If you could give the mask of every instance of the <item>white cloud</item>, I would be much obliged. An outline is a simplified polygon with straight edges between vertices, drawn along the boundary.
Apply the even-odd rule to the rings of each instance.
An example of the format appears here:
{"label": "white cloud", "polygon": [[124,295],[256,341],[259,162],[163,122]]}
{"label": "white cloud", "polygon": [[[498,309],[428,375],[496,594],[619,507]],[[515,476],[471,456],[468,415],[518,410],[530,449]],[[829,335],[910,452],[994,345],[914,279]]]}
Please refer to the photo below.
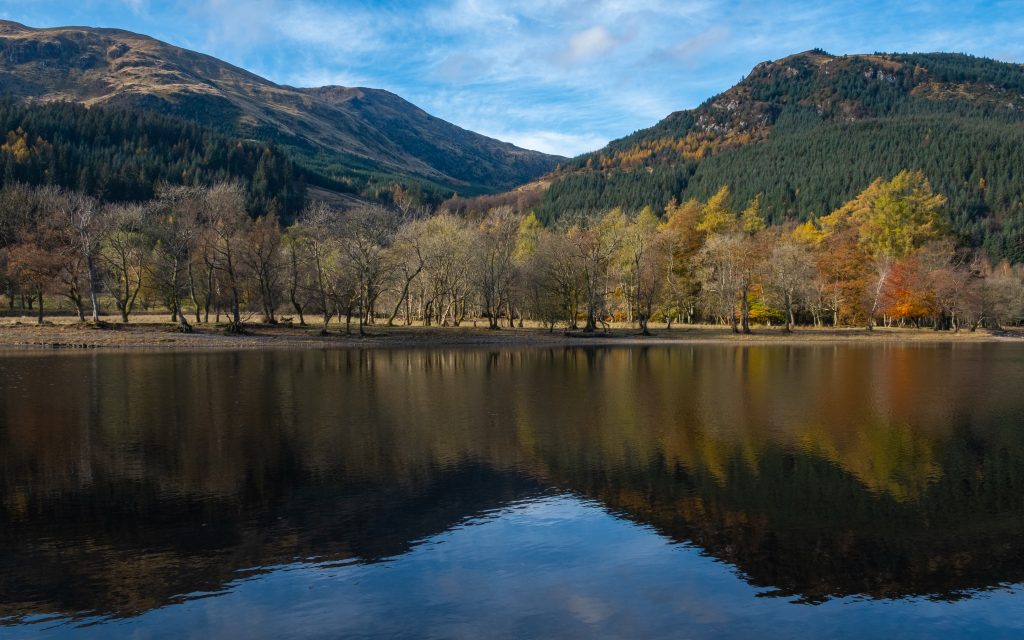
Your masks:
{"label": "white cloud", "polygon": [[484,135],[500,140],[509,142],[523,148],[541,151],[546,153],[571,157],[599,149],[607,143],[607,139],[603,136],[591,134],[574,134],[555,131],[536,130],[532,131],[479,131]]}
{"label": "white cloud", "polygon": [[690,61],[696,57],[706,53],[713,48],[727,40],[731,31],[725,26],[717,25],[699,34],[676,43],[670,50],[673,57],[679,60]]}
{"label": "white cloud", "polygon": [[311,64],[305,64],[296,73],[290,76],[288,84],[298,87],[321,87],[325,86],[366,87],[374,84],[373,80],[363,76],[319,68]]}
{"label": "white cloud", "polygon": [[131,12],[137,15],[142,15],[147,8],[148,0],[120,0],[125,5],[126,5]]}
{"label": "white cloud", "polygon": [[595,26],[575,34],[569,39],[568,48],[563,58],[566,63],[573,64],[586,61],[610,53],[618,46],[619,42],[604,26]]}
{"label": "white cloud", "polygon": [[457,83],[470,83],[475,82],[489,73],[491,67],[490,63],[474,55],[456,52],[446,57],[435,66],[437,77],[444,82]]}
{"label": "white cloud", "polygon": [[1024,19],[1017,0],[963,0],[933,11],[924,3],[895,3],[878,0],[838,0],[828,3],[792,3],[775,0],[433,0],[368,4],[354,0],[116,0],[0,0],[0,14],[33,25],[103,24],[136,30],[220,57],[279,82],[304,86],[323,84],[362,85],[392,90],[436,115],[464,127],[509,139],[519,144],[571,155],[653,123],[672,111],[693,106],[738,81],[756,63],[818,46],[839,54],[872,51],[953,49],[1010,60],[1024,60]]}
{"label": "white cloud", "polygon": [[385,35],[389,21],[387,15],[382,13],[372,14],[357,12],[341,12],[302,2],[293,2],[274,19],[274,29],[280,36],[302,44],[347,53],[353,53],[377,50],[388,45]]}

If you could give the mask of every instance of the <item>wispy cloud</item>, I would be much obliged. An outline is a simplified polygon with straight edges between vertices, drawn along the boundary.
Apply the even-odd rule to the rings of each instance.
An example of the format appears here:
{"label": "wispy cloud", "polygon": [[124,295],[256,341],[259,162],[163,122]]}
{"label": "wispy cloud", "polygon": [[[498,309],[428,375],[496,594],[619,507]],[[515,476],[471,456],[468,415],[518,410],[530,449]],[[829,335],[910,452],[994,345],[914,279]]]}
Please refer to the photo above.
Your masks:
{"label": "wispy cloud", "polygon": [[571,65],[590,61],[600,56],[607,55],[614,51],[621,43],[606,27],[598,25],[574,34],[569,39],[567,49],[561,58],[566,64]]}
{"label": "wispy cloud", "polygon": [[756,63],[818,46],[836,53],[908,50],[956,50],[1013,61],[1024,61],[1024,17],[1019,0],[971,0],[895,3],[888,0],[838,0],[827,3],[793,3],[780,0],[453,0],[359,2],[355,0],[118,0],[0,0],[0,16],[40,26],[73,23],[112,26],[136,30],[223,58],[279,82],[297,85],[355,84],[385,88],[456,124],[525,146],[570,155],[601,146],[607,140],[650,125],[671,111],[691,107],[738,81]]}
{"label": "wispy cloud", "polygon": [[148,0],[121,0],[122,3],[132,12],[137,15],[141,15],[148,7]]}
{"label": "wispy cloud", "polygon": [[558,155],[577,155],[599,149],[607,143],[607,139],[603,136],[588,134],[577,134],[554,131],[544,131],[520,130],[510,131],[485,129],[478,132],[493,138],[512,143],[520,147]]}

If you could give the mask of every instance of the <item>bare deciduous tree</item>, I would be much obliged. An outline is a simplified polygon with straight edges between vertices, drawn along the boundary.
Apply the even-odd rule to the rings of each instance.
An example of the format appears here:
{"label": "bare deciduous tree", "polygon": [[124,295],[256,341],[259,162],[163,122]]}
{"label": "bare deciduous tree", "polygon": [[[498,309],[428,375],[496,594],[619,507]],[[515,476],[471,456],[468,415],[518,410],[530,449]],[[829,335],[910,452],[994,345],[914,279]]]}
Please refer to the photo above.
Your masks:
{"label": "bare deciduous tree", "polygon": [[228,333],[237,333],[243,331],[241,312],[242,295],[245,284],[244,264],[241,259],[243,234],[248,222],[248,217],[245,207],[245,193],[240,185],[232,183],[221,183],[208,189],[204,208],[206,232],[203,236],[207,259],[211,270],[217,272],[229,296],[231,320],[228,326]]}

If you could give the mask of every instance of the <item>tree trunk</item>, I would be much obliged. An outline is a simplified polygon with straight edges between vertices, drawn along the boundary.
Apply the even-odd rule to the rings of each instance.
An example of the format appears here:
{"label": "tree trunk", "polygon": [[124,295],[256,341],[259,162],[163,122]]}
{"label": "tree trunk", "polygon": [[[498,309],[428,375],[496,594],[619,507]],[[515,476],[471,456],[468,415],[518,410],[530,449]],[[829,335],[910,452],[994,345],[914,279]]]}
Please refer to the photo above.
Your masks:
{"label": "tree trunk", "polygon": [[403,288],[401,295],[387,321],[387,326],[394,326],[394,322],[407,300],[409,293],[409,286],[407,283]]}
{"label": "tree trunk", "polygon": [[358,323],[358,334],[361,338],[365,336],[364,328],[366,309],[366,300],[367,296],[365,293],[361,293]]}
{"label": "tree trunk", "polygon": [[180,298],[175,294],[174,305],[178,322],[178,330],[182,333],[192,333],[192,328],[187,319],[187,315],[182,307]]}
{"label": "tree trunk", "polygon": [[194,306],[195,314],[195,321],[198,325],[200,321],[200,305],[197,292],[192,264],[190,259],[188,266],[189,293]]}
{"label": "tree trunk", "polygon": [[271,278],[266,267],[261,269],[260,285],[264,317],[263,319],[264,323],[273,324],[277,323],[275,315],[275,302],[272,288],[270,284]]}
{"label": "tree trunk", "polygon": [[306,325],[303,313],[303,306],[299,302],[296,294],[297,290],[296,287],[291,287],[289,293],[290,301],[296,313],[299,317],[301,327]]}
{"label": "tree trunk", "polygon": [[790,292],[787,290],[784,294],[784,298],[787,314],[786,319],[785,332],[789,334],[792,330],[792,327],[795,322],[792,301]]}
{"label": "tree trunk", "polygon": [[889,271],[887,267],[880,268],[879,280],[873,298],[872,305],[868,319],[866,329],[870,331],[873,330],[875,323],[875,316],[877,312],[880,299]]}
{"label": "tree trunk", "polygon": [[67,294],[66,294],[69,300],[75,305],[75,309],[79,320],[79,322],[85,322],[85,317],[84,306],[82,297],[75,287],[73,285]]}
{"label": "tree trunk", "polygon": [[44,322],[44,312],[43,293],[41,289],[38,292],[38,310],[37,323],[41,326]]}
{"label": "tree trunk", "polygon": [[[207,262],[207,288],[204,303],[204,324],[209,322],[210,309],[212,304],[215,291],[214,286],[214,271],[211,264]],[[219,309],[214,309],[217,316],[216,320],[219,322]]]}
{"label": "tree trunk", "polygon": [[100,320],[99,315],[100,315],[97,291],[97,287],[98,275],[95,266],[94,257],[91,255],[86,255],[87,276],[89,281],[90,298],[92,309],[92,322],[98,324]]}
{"label": "tree trunk", "polygon": [[232,284],[231,291],[232,289],[232,304],[231,308],[232,316],[232,324],[236,326],[241,326],[240,311],[240,297],[238,289],[236,285]]}
{"label": "tree trunk", "polygon": [[749,325],[749,313],[750,309],[749,300],[749,287],[744,287],[742,291],[741,308],[741,315],[742,333],[746,334],[750,334],[751,332]]}
{"label": "tree trunk", "polygon": [[500,330],[500,305],[493,310],[493,312],[489,310],[488,316],[489,330]]}
{"label": "tree trunk", "polygon": [[588,304],[586,324],[583,330],[585,332],[594,332],[596,329],[596,316],[594,308]]}

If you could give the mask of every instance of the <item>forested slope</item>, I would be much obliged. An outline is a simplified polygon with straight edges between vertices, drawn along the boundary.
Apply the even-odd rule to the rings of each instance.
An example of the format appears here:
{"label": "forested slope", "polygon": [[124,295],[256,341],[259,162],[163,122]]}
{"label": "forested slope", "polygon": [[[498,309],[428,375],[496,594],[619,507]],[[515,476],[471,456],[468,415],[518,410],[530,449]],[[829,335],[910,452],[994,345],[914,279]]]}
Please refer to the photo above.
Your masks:
{"label": "forested slope", "polygon": [[758,66],[741,83],[693,110],[674,113],[653,127],[612,142],[602,150],[573,159],[547,178],[548,186],[533,205],[541,220],[587,216],[618,206],[634,211],[648,205],[661,212],[670,200],[705,199],[726,184],[742,202],[761,192],[764,217],[774,222],[825,215],[861,191],[876,177],[890,177],[904,169],[924,171],[937,191],[947,195],[952,228],[965,243],[985,247],[992,256],[1018,258],[1024,230],[1024,90],[1024,66],[953,54],[876,55],[836,57],[814,51]]}
{"label": "forested slope", "polygon": [[112,108],[94,109],[67,103],[25,105],[9,100],[0,102],[0,173],[3,184],[57,185],[87,194],[109,202],[150,200],[160,184],[203,186],[225,181],[241,181],[246,187],[251,214],[275,213],[287,221],[304,206],[307,174],[273,146],[239,140],[180,119],[153,113]]}

